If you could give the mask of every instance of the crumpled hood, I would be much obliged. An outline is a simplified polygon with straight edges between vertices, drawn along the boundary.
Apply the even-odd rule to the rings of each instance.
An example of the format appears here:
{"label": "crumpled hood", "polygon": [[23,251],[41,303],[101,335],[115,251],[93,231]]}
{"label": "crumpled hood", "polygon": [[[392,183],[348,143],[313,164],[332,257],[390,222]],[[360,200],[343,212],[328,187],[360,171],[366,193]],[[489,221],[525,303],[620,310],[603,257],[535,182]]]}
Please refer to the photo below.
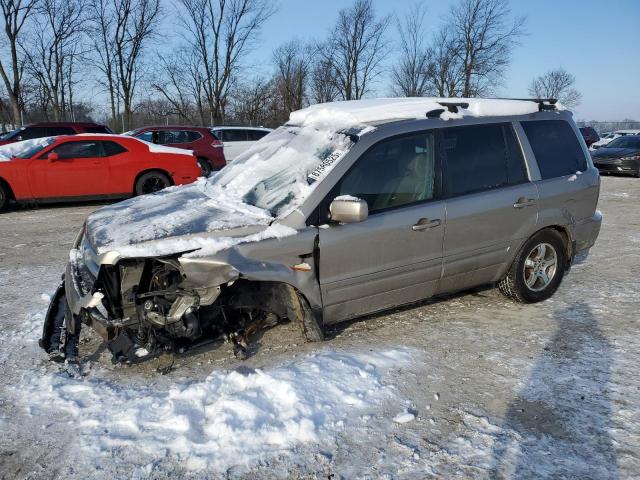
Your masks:
{"label": "crumpled hood", "polygon": [[264,229],[274,220],[266,211],[246,204],[218,190],[213,193],[207,187],[207,179],[201,178],[194,183],[186,186],[171,187],[156,193],[134,198],[99,209],[87,218],[86,233],[93,248],[99,254],[111,251],[125,252],[134,250],[139,254],[145,254],[145,245],[149,244],[148,255],[169,254],[189,250],[194,236],[202,243],[202,237],[234,237],[251,234]]}

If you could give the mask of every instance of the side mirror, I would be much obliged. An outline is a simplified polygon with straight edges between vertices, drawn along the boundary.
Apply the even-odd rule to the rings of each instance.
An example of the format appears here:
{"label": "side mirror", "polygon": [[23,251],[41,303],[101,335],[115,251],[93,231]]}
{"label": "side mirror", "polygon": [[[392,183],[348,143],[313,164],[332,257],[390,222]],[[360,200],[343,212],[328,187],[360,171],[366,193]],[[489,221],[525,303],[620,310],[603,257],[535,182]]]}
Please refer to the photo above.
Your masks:
{"label": "side mirror", "polygon": [[23,139],[21,135],[19,135],[15,137],[15,141],[18,142],[23,141]]}
{"label": "side mirror", "polygon": [[56,152],[52,152],[48,154],[47,159],[50,162],[54,162],[58,160],[59,160],[59,156]]}
{"label": "side mirror", "polygon": [[368,206],[365,201],[355,197],[345,195],[334,198],[329,207],[331,221],[343,223],[356,223],[364,221],[368,218]]}

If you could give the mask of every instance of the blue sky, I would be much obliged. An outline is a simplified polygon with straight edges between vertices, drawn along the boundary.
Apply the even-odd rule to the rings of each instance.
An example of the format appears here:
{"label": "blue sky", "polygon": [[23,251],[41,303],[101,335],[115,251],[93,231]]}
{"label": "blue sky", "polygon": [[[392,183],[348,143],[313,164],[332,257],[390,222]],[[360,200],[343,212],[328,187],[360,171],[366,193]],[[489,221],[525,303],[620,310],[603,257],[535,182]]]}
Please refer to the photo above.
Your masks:
{"label": "blue sky", "polygon": [[[515,49],[511,65],[507,72],[499,95],[518,97],[527,96],[527,88],[533,77],[561,66],[576,76],[576,86],[584,97],[575,112],[576,119],[603,120],[640,119],[640,0],[511,0],[512,14],[527,16],[526,35]],[[351,4],[350,0],[279,0],[277,13],[265,24],[258,42],[247,60],[258,71],[267,71],[273,49],[294,37],[303,41],[324,38],[335,21],[338,10]],[[455,0],[419,0],[427,5],[426,37],[438,27],[443,17]],[[389,14],[404,15],[417,0],[373,0],[378,15]],[[390,92],[384,75],[376,87],[376,96],[385,96]],[[393,42],[396,37],[395,27],[389,30],[389,40]]]}

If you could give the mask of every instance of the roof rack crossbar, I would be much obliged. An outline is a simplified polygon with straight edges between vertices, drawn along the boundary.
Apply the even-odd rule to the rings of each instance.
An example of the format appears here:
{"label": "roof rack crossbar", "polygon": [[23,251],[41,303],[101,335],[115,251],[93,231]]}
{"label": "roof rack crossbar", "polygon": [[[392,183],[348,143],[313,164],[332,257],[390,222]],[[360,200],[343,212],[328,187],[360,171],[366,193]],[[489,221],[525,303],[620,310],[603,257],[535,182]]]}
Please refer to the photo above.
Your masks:
{"label": "roof rack crossbar", "polygon": [[458,113],[458,107],[463,108],[465,109],[469,107],[469,103],[467,102],[437,102],[441,105],[447,108],[447,110],[451,113]]}
{"label": "roof rack crossbar", "polygon": [[556,103],[559,101],[555,98],[497,98],[500,99],[506,100],[527,101],[534,102],[538,104],[539,111],[547,111],[556,110]]}

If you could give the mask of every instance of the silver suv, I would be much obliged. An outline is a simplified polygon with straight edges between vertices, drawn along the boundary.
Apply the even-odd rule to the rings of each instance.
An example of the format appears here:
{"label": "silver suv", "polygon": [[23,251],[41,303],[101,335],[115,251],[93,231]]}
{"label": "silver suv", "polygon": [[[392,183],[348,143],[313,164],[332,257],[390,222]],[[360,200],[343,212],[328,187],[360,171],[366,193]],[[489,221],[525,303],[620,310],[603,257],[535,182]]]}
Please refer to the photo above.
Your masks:
{"label": "silver suv", "polygon": [[601,228],[601,214],[596,209],[601,181],[571,114],[553,100],[379,99],[316,105],[292,114],[289,123],[272,132],[214,177],[102,208],[89,216],[73,248],[64,278],[46,317],[41,345],[53,358],[76,357],[81,323],[88,324],[101,334],[116,360],[133,361],[225,336],[242,353],[252,332],[286,318],[299,323],[308,340],[320,340],[327,325],[441,294],[495,282],[505,295],[520,302],[539,302],[552,296],[577,255],[592,247]]}

